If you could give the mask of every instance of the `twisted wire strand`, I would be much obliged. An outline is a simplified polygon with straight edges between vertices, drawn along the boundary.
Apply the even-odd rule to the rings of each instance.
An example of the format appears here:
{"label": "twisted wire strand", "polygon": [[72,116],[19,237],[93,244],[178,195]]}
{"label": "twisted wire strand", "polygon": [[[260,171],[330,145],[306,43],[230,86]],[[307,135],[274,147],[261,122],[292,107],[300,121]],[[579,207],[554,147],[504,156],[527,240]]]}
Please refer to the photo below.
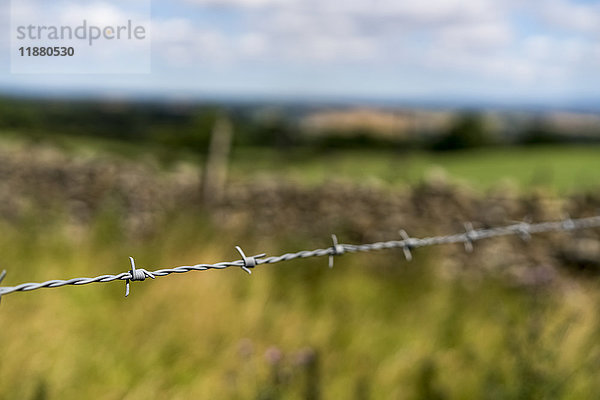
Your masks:
{"label": "twisted wire strand", "polygon": [[104,275],[92,278],[75,278],[67,280],[52,280],[40,283],[26,283],[10,287],[0,287],[0,296],[16,292],[26,292],[44,288],[55,288],[70,285],[84,285],[94,283],[105,283],[118,280],[125,281],[143,281],[146,276],[153,277],[162,277],[172,274],[179,274],[194,271],[221,270],[233,267],[241,268],[250,273],[249,268],[264,264],[272,264],[289,261],[296,259],[339,255],[347,253],[367,252],[398,248],[405,250],[405,254],[409,260],[410,250],[423,247],[447,244],[464,244],[472,247],[472,243],[480,240],[505,236],[518,235],[525,239],[534,234],[550,232],[568,231],[600,227],[600,216],[585,218],[560,220],[562,221],[534,223],[522,222],[500,227],[474,230],[469,224],[464,233],[441,236],[435,236],[420,238],[409,237],[405,232],[401,231],[402,240],[394,240],[364,244],[339,244],[335,238],[333,247],[311,250],[303,250],[298,252],[266,257],[263,253],[253,257],[246,257],[242,250],[238,248],[244,259],[234,261],[211,264],[200,264],[155,270],[150,272],[143,269],[133,270],[115,275]]}

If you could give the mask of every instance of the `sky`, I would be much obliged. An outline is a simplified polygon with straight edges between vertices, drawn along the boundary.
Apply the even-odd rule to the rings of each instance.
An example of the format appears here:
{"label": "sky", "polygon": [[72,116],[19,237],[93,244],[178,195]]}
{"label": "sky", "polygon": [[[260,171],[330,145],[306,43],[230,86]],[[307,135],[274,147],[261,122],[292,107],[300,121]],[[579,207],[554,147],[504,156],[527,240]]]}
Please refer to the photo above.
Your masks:
{"label": "sky", "polygon": [[[51,4],[55,11],[37,12],[63,21],[68,16],[94,16],[98,22],[133,18],[151,26],[151,67],[143,73],[63,73],[11,74],[12,36],[10,1],[0,0],[0,24],[3,28],[0,44],[0,92],[57,94],[77,92],[111,96],[146,95],[172,98],[289,99],[367,99],[416,102],[474,102],[552,105],[600,101],[600,1],[580,0],[430,0],[426,1],[380,0],[152,0],[151,15],[138,14],[134,9],[147,7],[150,2],[142,0],[101,1],[79,0],[63,1],[27,0],[38,4],[40,10]],[[133,51],[118,54],[120,65],[134,65],[141,57]],[[13,13],[25,0],[12,0]],[[39,9],[28,5],[27,10],[34,13]]]}

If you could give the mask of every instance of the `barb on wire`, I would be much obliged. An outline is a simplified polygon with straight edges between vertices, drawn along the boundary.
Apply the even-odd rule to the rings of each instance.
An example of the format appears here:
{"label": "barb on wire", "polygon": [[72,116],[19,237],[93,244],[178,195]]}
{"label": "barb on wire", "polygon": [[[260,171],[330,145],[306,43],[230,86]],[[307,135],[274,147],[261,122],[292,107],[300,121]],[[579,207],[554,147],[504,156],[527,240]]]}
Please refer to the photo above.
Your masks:
{"label": "barb on wire", "polygon": [[[10,287],[0,287],[0,298],[4,295],[17,292],[25,292],[45,288],[54,288],[69,285],[84,285],[94,283],[104,283],[119,280],[126,280],[126,297],[130,293],[130,281],[143,281],[148,277],[154,279],[172,274],[215,269],[220,270],[232,267],[240,268],[250,274],[252,269],[261,264],[273,264],[303,258],[329,256],[329,267],[333,266],[334,256],[348,253],[365,252],[397,248],[402,248],[407,261],[412,261],[412,249],[437,245],[462,243],[467,251],[472,251],[474,241],[504,236],[517,235],[528,240],[533,234],[581,229],[600,228],[600,215],[592,217],[575,219],[568,218],[560,221],[551,222],[532,223],[528,220],[501,227],[475,230],[470,223],[465,224],[466,232],[452,235],[417,238],[410,237],[404,230],[399,231],[402,240],[393,240],[389,241],[355,245],[351,244],[340,244],[336,236],[332,234],[333,246],[325,249],[306,250],[275,256],[266,257],[264,253],[248,258],[239,246],[235,247],[243,259],[229,262],[222,262],[214,264],[200,264],[189,266],[181,266],[168,269],[159,269],[151,272],[142,268],[136,268],[134,259],[130,257],[131,267],[130,271],[114,275],[104,275],[93,278],[76,278],[68,280],[53,280],[40,283],[26,283]],[[0,275],[0,283],[6,274],[5,270]]]}
{"label": "barb on wire", "polygon": [[477,231],[475,231],[471,222],[467,222],[464,224],[466,232],[465,235],[465,240],[464,245],[465,249],[468,253],[472,253],[474,249],[473,246],[473,242],[477,240]]}
{"label": "barb on wire", "polygon": [[257,259],[263,257],[267,254],[264,253],[256,255],[252,257],[247,257],[243,251],[240,246],[236,246],[236,249],[240,254],[242,258],[243,263],[241,266],[242,269],[250,275],[252,274],[251,268],[254,268],[257,264]]}
{"label": "barb on wire", "polygon": [[130,281],[144,281],[148,277],[155,279],[154,274],[144,269],[136,269],[135,262],[133,257],[129,257],[131,265],[131,269],[129,273],[132,278],[126,279],[126,292],[125,297],[128,297],[130,290]]}
{"label": "barb on wire", "polygon": [[527,242],[532,239],[531,238],[530,227],[530,221],[527,221],[527,220],[520,223],[518,233],[522,240],[526,242]]}
{"label": "barb on wire", "polygon": [[[0,283],[2,282],[5,277],[7,273],[6,270],[3,270],[0,274]],[[0,301],[1,303],[1,298],[3,293],[2,292],[0,289]]]}
{"label": "barb on wire", "polygon": [[565,231],[574,230],[576,229],[576,225],[569,215],[562,223],[562,226]]}
{"label": "barb on wire", "polygon": [[405,256],[406,260],[410,262],[413,258],[411,250],[412,246],[411,238],[410,237],[404,229],[403,229],[399,231],[399,233],[403,240],[401,246]]}
{"label": "barb on wire", "polygon": [[329,255],[329,268],[333,268],[334,264],[334,256],[336,256],[341,255],[345,253],[345,249],[344,246],[339,244],[337,236],[334,234],[332,234],[333,247],[331,248],[331,252]]}

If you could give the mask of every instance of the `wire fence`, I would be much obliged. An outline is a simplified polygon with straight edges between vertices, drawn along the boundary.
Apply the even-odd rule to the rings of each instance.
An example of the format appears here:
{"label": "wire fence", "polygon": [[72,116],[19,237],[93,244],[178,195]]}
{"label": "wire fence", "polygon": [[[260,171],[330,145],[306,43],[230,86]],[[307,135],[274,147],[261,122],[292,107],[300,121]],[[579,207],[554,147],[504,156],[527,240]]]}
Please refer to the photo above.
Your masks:
{"label": "wire fence", "polygon": [[[248,257],[240,247],[235,246],[241,257],[240,260],[210,264],[201,264],[149,271],[143,268],[137,268],[134,259],[130,256],[131,270],[115,275],[104,275],[92,278],[75,278],[67,280],[52,280],[40,283],[26,283],[10,287],[0,287],[0,300],[3,295],[18,292],[27,292],[43,288],[55,288],[70,285],[78,286],[94,283],[105,283],[119,280],[126,282],[126,297],[130,294],[130,281],[143,281],[147,278],[163,277],[172,274],[176,274],[214,269],[220,270],[233,267],[240,268],[251,275],[251,270],[259,265],[279,263],[301,258],[329,256],[329,267],[332,268],[334,257],[347,253],[366,252],[398,248],[402,249],[407,260],[412,260],[412,250],[418,248],[446,244],[464,244],[465,250],[469,252],[473,251],[473,243],[480,240],[505,236],[515,235],[519,236],[524,240],[529,240],[533,234],[549,232],[569,231],[596,228],[600,228],[600,216],[584,218],[536,223],[522,222],[500,227],[485,229],[474,229],[471,223],[465,223],[465,232],[443,236],[435,236],[422,238],[410,237],[404,229],[399,231],[402,240],[394,240],[364,244],[345,244],[339,243],[336,235],[332,235],[333,245],[325,249],[306,250],[275,256],[267,257],[264,253]],[[6,270],[0,273],[0,284],[5,277]]]}

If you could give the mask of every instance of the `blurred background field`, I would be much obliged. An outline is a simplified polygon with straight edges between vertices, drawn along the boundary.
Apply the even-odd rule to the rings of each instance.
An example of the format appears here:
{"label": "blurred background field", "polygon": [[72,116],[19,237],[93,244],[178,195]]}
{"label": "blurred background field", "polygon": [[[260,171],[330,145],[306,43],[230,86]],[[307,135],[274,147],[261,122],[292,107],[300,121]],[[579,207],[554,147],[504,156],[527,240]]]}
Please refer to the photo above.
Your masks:
{"label": "blurred background field", "polygon": [[445,174],[452,180],[479,190],[487,190],[499,184],[515,184],[522,192],[541,187],[563,193],[594,188],[600,183],[596,172],[599,166],[600,118],[589,112],[486,110],[418,109],[344,106],[334,104],[321,107],[298,104],[231,104],[219,109],[217,104],[199,104],[191,102],[131,102],[55,100],[7,100],[0,102],[2,137],[4,145],[22,146],[40,141],[74,154],[91,156],[102,152],[160,165],[166,169],[180,168],[183,164],[198,169],[205,161],[212,130],[220,115],[227,115],[234,131],[227,176],[234,181],[258,179],[277,179],[305,184],[321,184],[330,179],[389,184],[400,187],[413,185],[437,173]]}
{"label": "blurred background field", "polygon": [[[597,231],[540,235],[528,243],[512,238],[480,242],[471,256],[458,246],[422,249],[411,264],[397,251],[341,256],[330,271],[326,259],[304,260],[257,268],[252,276],[236,270],[192,273],[132,284],[132,295],[124,299],[124,282],[11,294],[2,299],[1,326],[0,398],[141,398],[289,399],[366,398],[430,399],[461,398],[592,398],[600,388],[596,373],[600,360],[598,305],[600,246]],[[194,135],[178,143],[183,128],[173,127],[171,144],[142,133],[136,138],[103,134],[101,123],[88,135],[82,127],[45,132],[14,123],[0,135],[0,246],[3,266],[9,271],[5,284],[122,272],[129,269],[127,256],[135,256],[138,265],[149,269],[237,259],[233,246],[239,244],[248,252],[274,255],[295,250],[328,247],[330,233],[337,233],[343,242],[359,243],[396,238],[401,228],[416,236],[461,232],[465,221],[473,221],[476,227],[497,226],[528,217],[535,221],[595,215],[600,201],[596,136],[561,138],[562,143],[475,143],[438,149],[427,143],[381,143],[366,132],[359,143],[333,138],[334,144],[296,138],[281,145],[269,128],[259,123],[246,137],[232,124],[233,138],[224,190],[208,203],[201,190],[212,133],[220,120],[231,117],[231,111],[199,108],[193,113],[207,116],[205,122],[188,128]],[[451,125],[432,136],[431,143],[467,134]],[[279,124],[294,126],[294,113],[279,116]],[[251,128],[253,119],[236,122]]]}

